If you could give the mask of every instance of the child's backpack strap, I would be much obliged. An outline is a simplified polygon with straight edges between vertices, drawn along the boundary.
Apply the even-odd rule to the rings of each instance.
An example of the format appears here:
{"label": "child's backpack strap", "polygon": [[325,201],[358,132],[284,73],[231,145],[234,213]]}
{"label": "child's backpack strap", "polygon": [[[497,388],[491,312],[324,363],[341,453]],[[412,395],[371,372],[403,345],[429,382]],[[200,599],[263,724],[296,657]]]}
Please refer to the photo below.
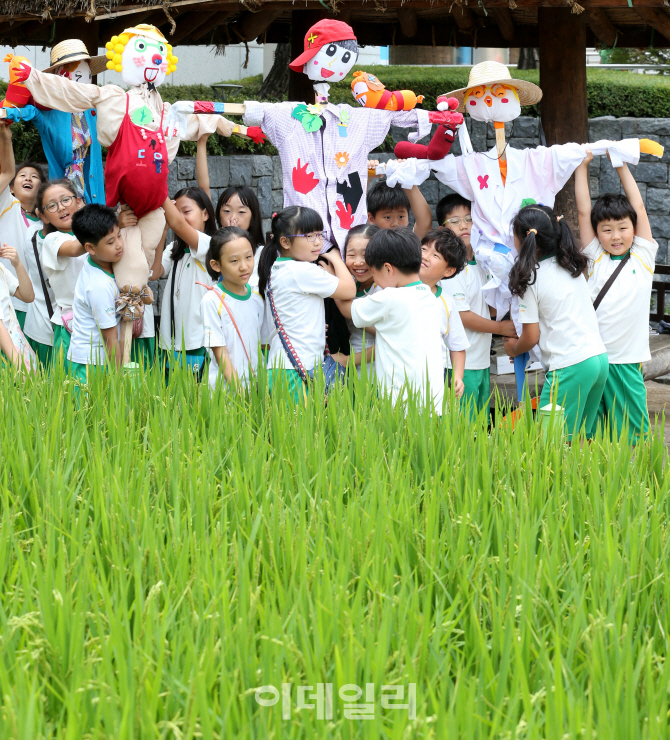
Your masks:
{"label": "child's backpack strap", "polygon": [[440,295],[440,299],[441,299],[444,305],[447,317],[447,334],[449,331],[449,322],[450,314],[449,310],[448,305],[443,295]]}
{"label": "child's backpack strap", "polygon": [[204,284],[196,280],[196,284],[206,288],[208,290],[212,290],[218,295],[220,302],[218,309],[218,314],[220,317],[222,308],[225,308],[231,320],[240,341],[246,357],[248,361],[251,373],[254,373],[251,360],[238,326],[232,313],[225,301],[225,295],[222,290],[219,294],[215,287]]}
{"label": "child's backpack strap", "polygon": [[271,275],[267,283],[266,291],[269,301],[273,320],[283,347],[291,363],[299,374],[304,383],[308,384],[308,377],[307,372],[294,349],[286,332],[279,318],[274,302],[271,285]]}

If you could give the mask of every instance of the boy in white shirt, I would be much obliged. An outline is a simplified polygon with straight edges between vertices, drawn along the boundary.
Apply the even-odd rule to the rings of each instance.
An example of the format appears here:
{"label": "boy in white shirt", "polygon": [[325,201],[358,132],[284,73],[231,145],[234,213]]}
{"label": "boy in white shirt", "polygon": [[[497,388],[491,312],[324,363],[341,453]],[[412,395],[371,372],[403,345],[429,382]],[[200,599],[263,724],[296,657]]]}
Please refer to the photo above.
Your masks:
{"label": "boy in white shirt", "polygon": [[[604,423],[607,417],[613,434],[620,435],[627,418],[630,443],[634,444],[650,429],[645,386],[640,364],[651,358],[649,346],[649,312],[655,260],[658,246],[652,235],[650,224],[639,189],[626,164],[617,169],[625,194],[604,194],[591,206],[588,178],[588,164],[594,155],[588,150],[587,157],[575,172],[575,192],[583,250],[590,262],[588,284],[596,313],[600,334],[608,354],[609,372],[595,425]],[[604,286],[623,262],[623,267],[602,297]]]}
{"label": "boy in white shirt", "polygon": [[70,363],[70,371],[73,376],[85,383],[90,369],[100,368],[110,362],[120,368],[123,354],[118,341],[119,318],[116,313],[116,300],[119,295],[113,273],[113,265],[121,259],[124,247],[115,210],[98,204],[90,204],[77,212],[72,219],[72,229],[76,238],[88,254],[77,280],[73,304],[73,330],[67,358]]}
{"label": "boy in white shirt", "polygon": [[474,414],[485,409],[488,414],[491,393],[490,386],[490,356],[492,333],[508,337],[517,337],[512,320],[497,321],[493,318],[497,312],[486,303],[482,288],[490,278],[481,266],[476,262],[470,240],[472,225],[470,202],[458,194],[450,194],[439,202],[436,211],[440,228],[449,229],[462,240],[466,248],[466,268],[443,283],[444,290],[451,295],[464,327],[469,344],[463,378],[464,386],[464,402],[471,403]]}
{"label": "boy in white shirt", "polygon": [[422,240],[422,263],[419,275],[423,283],[429,287],[439,302],[445,329],[442,350],[445,378],[446,380],[448,367],[447,352],[448,348],[451,362],[450,373],[450,383],[453,383],[456,397],[461,397],[464,391],[463,376],[469,345],[458,311],[454,309],[453,301],[449,293],[445,292],[440,281],[451,279],[464,269],[466,251],[463,242],[448,229],[429,231]]}
{"label": "boy in white shirt", "polygon": [[428,286],[423,284],[418,276],[422,261],[421,244],[417,235],[407,229],[386,229],[378,232],[370,239],[365,254],[366,263],[370,266],[376,284],[383,289],[374,294],[354,300],[351,305],[351,315],[354,325],[359,328],[374,326],[376,331],[375,352],[376,377],[382,392],[390,393],[394,403],[399,399],[405,399],[407,388],[432,403],[437,414],[442,412],[444,389],[444,365],[442,353],[444,326],[440,305]]}

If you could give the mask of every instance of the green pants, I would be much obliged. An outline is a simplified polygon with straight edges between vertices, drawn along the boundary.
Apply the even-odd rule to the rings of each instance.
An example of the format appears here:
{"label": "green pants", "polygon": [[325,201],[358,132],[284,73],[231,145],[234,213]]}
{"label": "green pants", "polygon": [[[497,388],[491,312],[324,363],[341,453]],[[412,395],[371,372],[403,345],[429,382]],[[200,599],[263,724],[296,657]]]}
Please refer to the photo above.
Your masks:
{"label": "green pants", "polygon": [[69,372],[72,377],[82,383],[86,384],[88,377],[88,365],[71,361],[69,365]]}
{"label": "green pants", "polygon": [[605,419],[609,420],[611,434],[615,438],[620,437],[626,418],[628,422],[628,433],[630,442],[636,445],[641,435],[648,433],[650,426],[647,405],[647,395],[640,362],[629,364],[610,364],[609,372],[600,404],[597,417],[592,430],[594,434],[599,423],[604,429]]}
{"label": "green pants", "polygon": [[22,331],[23,331],[25,323],[27,312],[19,310],[15,310],[15,313],[19,324]]}
{"label": "green pants", "polygon": [[594,425],[607,379],[609,366],[607,354],[604,353],[571,366],[547,372],[540,400],[540,408],[551,403],[558,404],[563,408],[568,437],[570,440],[584,425],[588,439],[592,437]]}
{"label": "green pants", "polygon": [[68,364],[67,356],[69,349],[71,337],[70,333],[66,330],[64,326],[58,325],[53,325],[54,334],[53,353],[52,357],[54,362],[59,362],[65,365],[66,369]]}
{"label": "green pants", "polygon": [[144,365],[147,369],[153,366],[155,359],[155,337],[148,337],[144,338],[136,338],[132,340],[131,351],[131,361]]}
{"label": "green pants", "polygon": [[490,383],[490,369],[487,368],[479,370],[465,370],[463,378],[464,386],[464,391],[461,402],[464,409],[468,404],[471,410],[470,413],[474,416],[485,410],[487,421],[490,413],[490,400],[491,396]]}
{"label": "green pants", "polygon": [[268,373],[268,388],[270,393],[278,387],[287,387],[292,400],[297,404],[306,400],[307,392],[307,387],[296,370],[270,369]]}
{"label": "green pants", "polygon": [[39,342],[29,337],[26,337],[27,341],[35,352],[41,366],[44,368],[50,367],[53,356],[53,347]]}

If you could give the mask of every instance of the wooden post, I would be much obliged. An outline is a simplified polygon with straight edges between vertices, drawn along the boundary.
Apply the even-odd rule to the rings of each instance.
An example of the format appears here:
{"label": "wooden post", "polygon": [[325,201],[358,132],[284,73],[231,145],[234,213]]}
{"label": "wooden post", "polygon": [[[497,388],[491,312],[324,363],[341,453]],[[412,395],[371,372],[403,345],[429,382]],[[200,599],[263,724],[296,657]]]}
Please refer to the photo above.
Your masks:
{"label": "wooden post", "polygon": [[[543,92],[541,104],[541,118],[547,145],[575,142],[580,144],[588,142],[588,117],[586,75],[586,28],[584,22],[568,8],[539,7],[538,11],[540,60],[540,86]],[[578,235],[578,225],[573,176],[556,198],[555,213],[564,215],[574,232]]]}
{"label": "wooden post", "polygon": [[[84,43],[90,56],[94,57],[98,55],[98,32],[101,24],[94,21],[88,22],[82,16],[69,19],[60,19],[56,21],[56,27],[53,45],[67,39],[78,39]],[[94,76],[92,81],[95,85],[97,76]],[[105,39],[104,45],[108,39]]]}
{"label": "wooden post", "polygon": [[130,361],[132,341],[132,335],[133,321],[131,320],[122,319],[121,324],[121,335],[120,339],[123,353],[122,363],[122,367],[125,367]]}
{"label": "wooden post", "polygon": [[[309,28],[327,15],[326,11],[316,10],[292,10],[291,39],[291,61],[304,52],[304,39]],[[315,103],[315,94],[312,81],[302,72],[297,73],[292,70],[290,72],[288,99],[292,101],[303,102],[310,104]]]}

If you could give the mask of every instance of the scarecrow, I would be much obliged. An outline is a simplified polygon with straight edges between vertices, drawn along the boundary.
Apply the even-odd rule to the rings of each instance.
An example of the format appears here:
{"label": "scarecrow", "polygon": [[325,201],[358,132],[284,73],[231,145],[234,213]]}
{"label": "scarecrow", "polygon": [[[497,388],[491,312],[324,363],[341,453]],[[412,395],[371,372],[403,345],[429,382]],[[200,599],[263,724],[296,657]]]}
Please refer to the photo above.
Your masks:
{"label": "scarecrow", "polygon": [[[40,134],[49,167],[49,179],[67,178],[73,183],[79,196],[89,203],[105,203],[104,181],[101,148],[97,135],[97,115],[95,109],[73,112],[50,109],[41,109],[32,104],[23,106],[0,109],[0,117],[12,122],[32,121]],[[85,45],[79,40],[65,40],[51,49],[51,65],[42,72],[60,76],[75,83],[88,85],[92,83],[92,77],[105,70],[107,61],[105,56],[90,57]]]}

